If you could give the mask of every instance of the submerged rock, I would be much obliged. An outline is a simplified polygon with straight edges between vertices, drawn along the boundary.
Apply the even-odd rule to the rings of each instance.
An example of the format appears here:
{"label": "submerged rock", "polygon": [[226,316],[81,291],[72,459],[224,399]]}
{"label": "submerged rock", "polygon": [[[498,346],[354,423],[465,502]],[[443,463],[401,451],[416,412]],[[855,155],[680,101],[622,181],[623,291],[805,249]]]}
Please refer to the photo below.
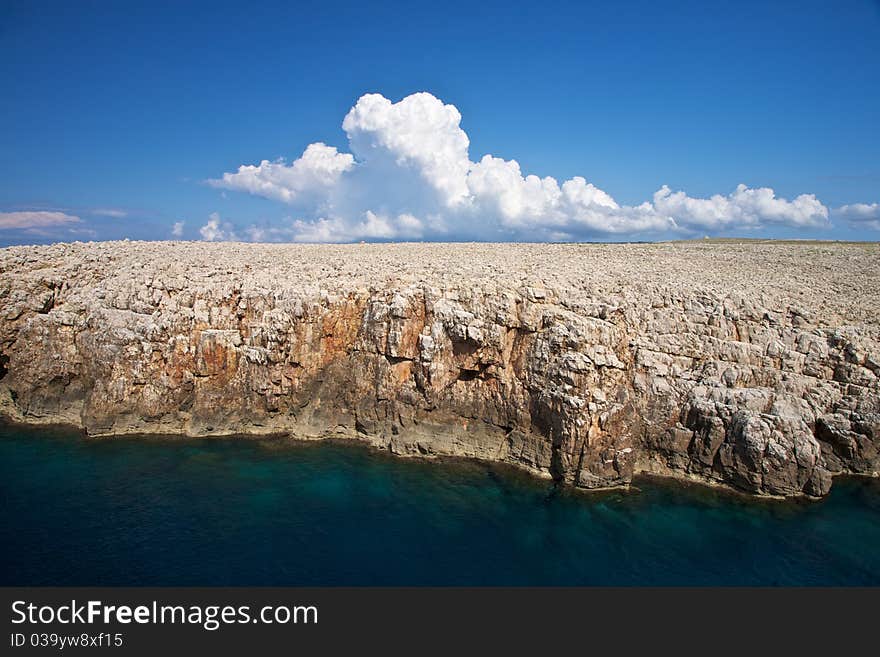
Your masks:
{"label": "submerged rock", "polygon": [[642,471],[725,484],[754,494],[824,496],[836,473],[877,474],[880,466],[880,250],[877,245],[802,243],[690,243],[594,245],[410,244],[331,246],[113,242],[0,249],[0,413],[13,421],[75,423],[91,435],[138,433],[230,434],[288,432],[301,438],[348,436],[409,456],[459,455],[511,463],[573,485],[590,488],[624,485]]}

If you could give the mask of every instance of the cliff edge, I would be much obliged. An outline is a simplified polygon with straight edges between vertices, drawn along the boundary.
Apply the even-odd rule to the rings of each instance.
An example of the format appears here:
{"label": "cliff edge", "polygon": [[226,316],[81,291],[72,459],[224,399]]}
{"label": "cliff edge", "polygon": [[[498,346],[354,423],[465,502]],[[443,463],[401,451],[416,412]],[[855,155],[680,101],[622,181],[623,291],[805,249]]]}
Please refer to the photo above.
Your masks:
{"label": "cliff edge", "polygon": [[556,480],[587,488],[624,485],[639,471],[720,483],[758,495],[826,495],[834,474],[880,472],[880,245],[758,241],[645,244],[437,244],[285,245],[142,242],[77,243],[0,249],[0,415],[25,423],[72,423],[92,435],[135,433],[231,434],[288,433],[299,438],[354,437],[405,456],[458,455],[511,463]]}

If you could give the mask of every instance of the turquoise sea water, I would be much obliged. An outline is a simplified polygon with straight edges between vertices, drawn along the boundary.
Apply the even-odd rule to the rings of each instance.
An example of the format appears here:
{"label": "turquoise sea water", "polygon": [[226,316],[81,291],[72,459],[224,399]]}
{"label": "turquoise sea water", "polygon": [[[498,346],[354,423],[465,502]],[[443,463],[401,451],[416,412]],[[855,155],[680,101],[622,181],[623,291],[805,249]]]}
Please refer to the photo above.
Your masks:
{"label": "turquoise sea water", "polygon": [[831,496],[820,502],[759,501],[709,489],[650,480],[637,481],[638,490],[591,493],[554,489],[553,485],[503,467],[464,461],[429,462],[396,458],[355,444],[300,444],[277,440],[120,438],[89,441],[72,432],[0,427],[0,540],[3,546],[0,585],[841,585],[880,585],[880,480],[836,480]]}

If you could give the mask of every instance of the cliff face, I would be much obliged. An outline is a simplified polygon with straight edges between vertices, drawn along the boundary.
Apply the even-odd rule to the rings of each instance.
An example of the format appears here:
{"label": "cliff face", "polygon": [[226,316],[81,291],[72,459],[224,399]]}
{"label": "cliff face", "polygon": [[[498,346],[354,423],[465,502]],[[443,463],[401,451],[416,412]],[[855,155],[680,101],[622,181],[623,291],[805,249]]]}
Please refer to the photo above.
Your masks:
{"label": "cliff face", "polygon": [[560,245],[404,245],[296,246],[128,242],[8,248],[0,251],[0,413],[15,421],[74,423],[93,435],[132,433],[181,433],[192,435],[287,432],[301,438],[351,436],[403,455],[461,455],[510,463],[589,489],[624,484],[639,470],[706,480],[762,495],[826,494],[836,473],[876,474],[880,468],[880,251],[876,245],[766,244]]}

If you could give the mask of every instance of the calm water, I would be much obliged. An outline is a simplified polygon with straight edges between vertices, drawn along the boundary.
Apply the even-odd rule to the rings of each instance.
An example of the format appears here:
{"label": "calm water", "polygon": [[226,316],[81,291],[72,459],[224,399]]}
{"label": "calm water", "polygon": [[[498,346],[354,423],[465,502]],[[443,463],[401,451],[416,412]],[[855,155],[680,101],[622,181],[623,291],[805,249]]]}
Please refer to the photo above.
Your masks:
{"label": "calm water", "polygon": [[0,428],[0,541],[3,547],[0,584],[39,585],[391,585],[880,584],[880,480],[838,480],[830,497],[821,502],[757,502],[702,488],[640,481],[638,491],[590,494],[555,491],[551,485],[503,468],[473,463],[402,460],[355,445],[284,443],[280,441],[155,439],[84,440],[72,433]]}

